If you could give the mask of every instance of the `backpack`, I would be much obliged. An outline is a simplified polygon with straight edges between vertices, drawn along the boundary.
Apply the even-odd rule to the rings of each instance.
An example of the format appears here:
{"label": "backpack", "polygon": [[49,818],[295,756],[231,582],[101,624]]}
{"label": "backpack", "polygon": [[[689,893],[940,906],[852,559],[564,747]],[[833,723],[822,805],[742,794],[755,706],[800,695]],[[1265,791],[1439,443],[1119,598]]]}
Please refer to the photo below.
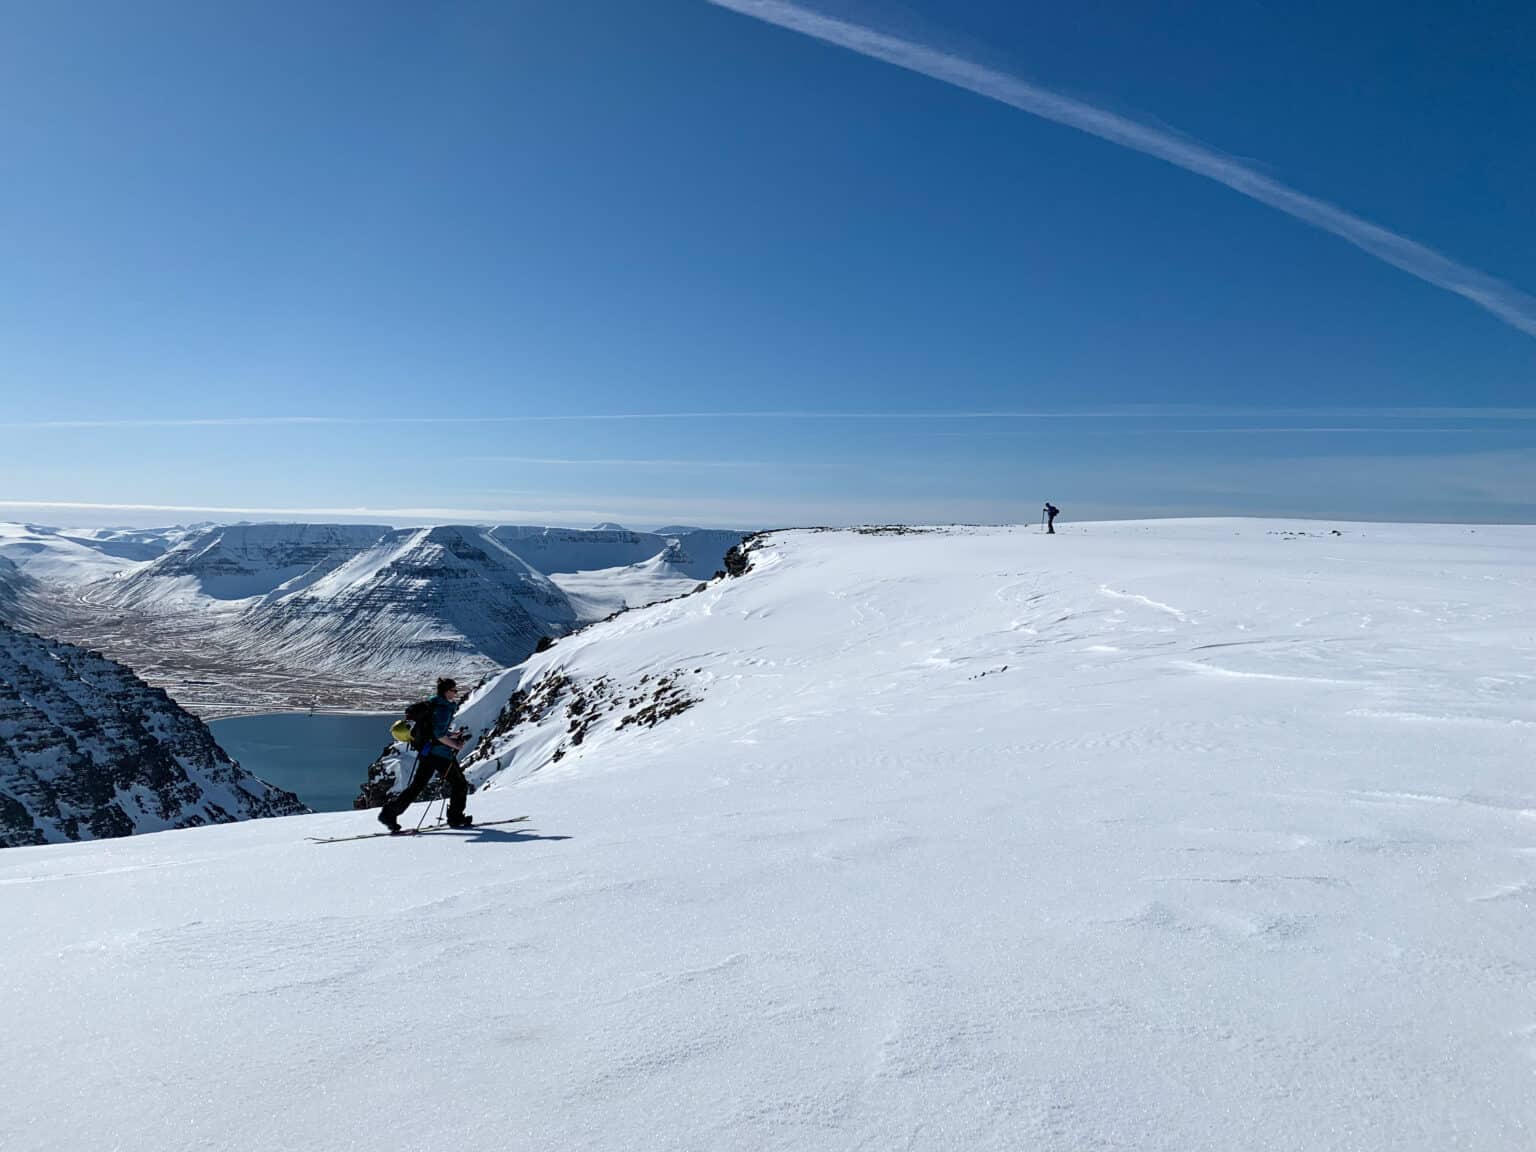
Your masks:
{"label": "backpack", "polygon": [[411,748],[419,752],[434,738],[433,721],[435,709],[435,697],[415,702],[407,707],[404,714],[404,722],[410,726],[409,743]]}

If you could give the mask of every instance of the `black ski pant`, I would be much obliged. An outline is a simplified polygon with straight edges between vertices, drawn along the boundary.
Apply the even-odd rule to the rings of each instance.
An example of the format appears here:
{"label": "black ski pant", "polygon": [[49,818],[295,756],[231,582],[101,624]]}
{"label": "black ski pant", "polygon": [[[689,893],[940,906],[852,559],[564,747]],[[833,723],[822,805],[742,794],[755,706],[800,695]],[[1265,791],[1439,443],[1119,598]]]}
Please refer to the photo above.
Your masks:
{"label": "black ski pant", "polygon": [[415,769],[408,785],[394,798],[384,805],[380,818],[386,822],[397,821],[399,817],[420,795],[429,785],[434,774],[441,770],[449,790],[447,817],[449,823],[456,823],[464,818],[467,795],[467,781],[456,757],[446,757],[423,755],[417,757]]}

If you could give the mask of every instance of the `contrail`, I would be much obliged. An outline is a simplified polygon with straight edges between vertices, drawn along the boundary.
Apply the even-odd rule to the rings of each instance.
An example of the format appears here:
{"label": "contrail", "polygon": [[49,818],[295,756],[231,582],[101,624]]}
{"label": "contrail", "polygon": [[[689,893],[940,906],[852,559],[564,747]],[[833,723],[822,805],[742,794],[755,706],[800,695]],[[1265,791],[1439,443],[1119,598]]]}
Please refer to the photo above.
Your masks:
{"label": "contrail", "polygon": [[1426,282],[1466,298],[1526,334],[1536,336],[1536,298],[1478,270],[1457,263],[1433,249],[1281,183],[1225,155],[1174,134],[1082,102],[964,58],[847,21],[833,18],[782,0],[706,0],[712,4],[901,67],[1162,160],[1208,178],[1339,238]]}

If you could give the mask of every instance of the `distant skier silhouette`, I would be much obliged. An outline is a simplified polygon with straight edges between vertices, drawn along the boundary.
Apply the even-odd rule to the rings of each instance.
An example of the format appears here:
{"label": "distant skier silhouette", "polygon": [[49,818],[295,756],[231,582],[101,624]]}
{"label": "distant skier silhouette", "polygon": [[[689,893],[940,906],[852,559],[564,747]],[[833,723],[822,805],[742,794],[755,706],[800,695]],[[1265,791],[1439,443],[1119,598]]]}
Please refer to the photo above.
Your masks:
{"label": "distant skier silhouette", "polygon": [[1043,509],[1043,516],[1046,521],[1046,528],[1047,534],[1054,534],[1054,520],[1061,511],[1049,502],[1047,502]]}
{"label": "distant skier silhouette", "polygon": [[399,817],[428,786],[434,774],[441,771],[449,790],[447,820],[450,827],[467,827],[473,819],[465,813],[468,785],[456,753],[463,747],[467,732],[454,731],[453,724],[460,694],[455,681],[449,677],[438,680],[436,696],[408,708],[407,717],[413,721],[411,746],[417,753],[416,766],[409,784],[380,810],[378,820],[393,832],[400,832]]}

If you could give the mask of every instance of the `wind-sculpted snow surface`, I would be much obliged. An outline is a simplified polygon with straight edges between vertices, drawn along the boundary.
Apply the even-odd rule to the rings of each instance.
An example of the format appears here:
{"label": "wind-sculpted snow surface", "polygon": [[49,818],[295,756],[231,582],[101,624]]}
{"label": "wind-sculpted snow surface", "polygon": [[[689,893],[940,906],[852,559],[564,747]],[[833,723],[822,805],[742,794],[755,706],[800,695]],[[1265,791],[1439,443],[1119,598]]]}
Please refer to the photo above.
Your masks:
{"label": "wind-sculpted snow surface", "polygon": [[755,541],[747,575],[579,631],[483,687],[460,713],[478,734],[470,809],[481,821],[529,814],[527,824],[318,846],[302,838],[378,830],[371,814],[350,812],[0,854],[0,916],[7,927],[0,1144],[9,1149],[545,1149],[1135,1149],[1139,1152],[1526,1150],[1536,1118],[1536,794],[1529,755],[1536,730],[1536,529],[1443,527],[1209,521],[875,534],[792,532]]}
{"label": "wind-sculpted snow surface", "polygon": [[0,847],[111,837],[307,811],[293,795],[264,783],[231,762],[202,723],[179,708],[160,690],[149,687],[127,670],[97,654],[0,626]]}

